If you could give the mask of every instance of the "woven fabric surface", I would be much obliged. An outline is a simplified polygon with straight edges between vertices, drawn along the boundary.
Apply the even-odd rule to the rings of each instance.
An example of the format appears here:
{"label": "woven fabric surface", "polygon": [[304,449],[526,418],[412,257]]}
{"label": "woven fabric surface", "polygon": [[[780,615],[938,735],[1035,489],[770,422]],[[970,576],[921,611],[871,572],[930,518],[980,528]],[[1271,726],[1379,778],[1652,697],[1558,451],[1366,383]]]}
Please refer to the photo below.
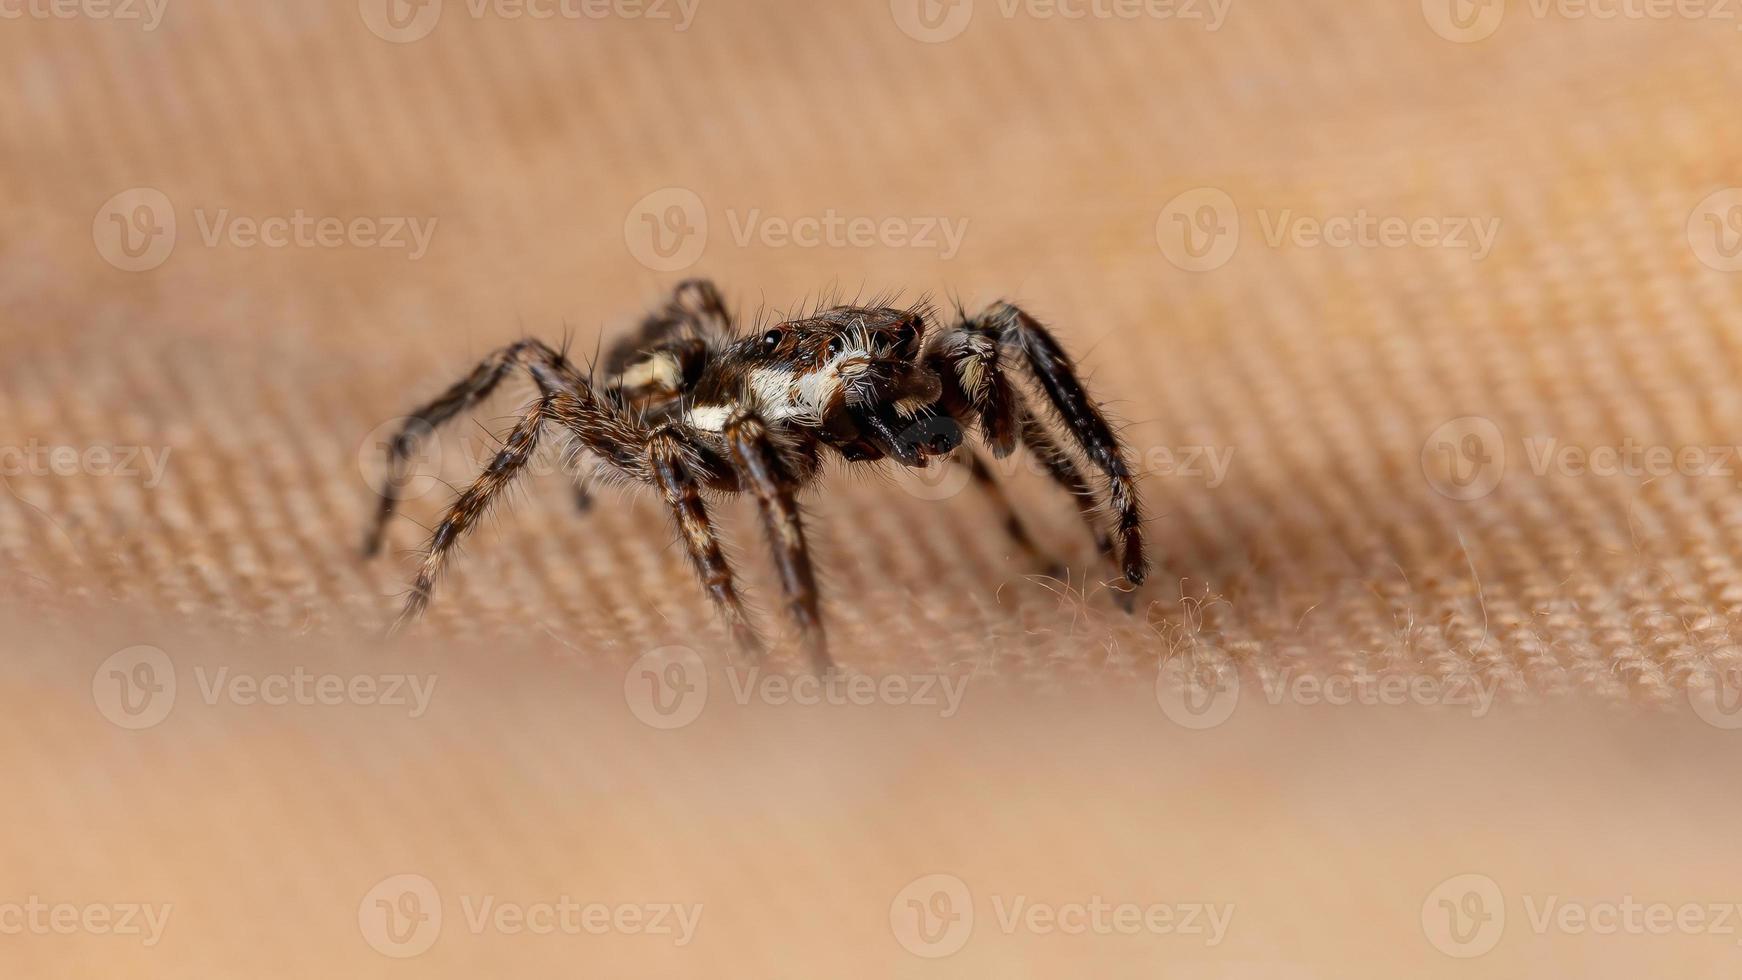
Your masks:
{"label": "woven fabric surface", "polygon": [[[1134,618],[1116,611],[1071,506],[1019,461],[1002,467],[1039,537],[1072,567],[1070,583],[1035,578],[974,494],[841,471],[807,500],[831,628],[852,662],[974,663],[1014,673],[1138,674],[1182,647],[1256,671],[1309,662],[1488,678],[1512,690],[1672,702],[1698,667],[1725,653],[1742,593],[1736,558],[1742,495],[1728,452],[1737,415],[1738,278],[1725,269],[1736,148],[1727,142],[1735,32],[1720,20],[1578,17],[1551,6],[1464,28],[1408,3],[1192,8],[1204,17],[1046,17],[1049,6],[983,4],[964,21],[912,21],[901,5],[750,2],[615,15],[533,18],[516,5],[451,3],[388,22],[367,3],[272,5],[179,0],[150,19],[24,17],[0,34],[6,218],[0,442],[10,448],[0,547],[12,584],[35,599],[161,610],[237,631],[376,631],[393,616],[410,562],[449,493],[475,473],[527,391],[504,396],[448,436],[435,483],[391,530],[399,561],[358,559],[380,429],[503,343],[529,333],[592,349],[688,274],[714,277],[743,312],[790,309],[827,290],[1021,301],[1057,328],[1119,420],[1144,479],[1156,569]],[[509,636],[558,652],[620,659],[665,642],[724,645],[662,512],[645,495],[608,492],[591,515],[575,515],[561,476],[544,475],[494,515],[440,587],[426,627],[443,635]],[[735,553],[769,628],[789,636],[752,509],[724,506]],[[1711,455],[1666,467],[1628,446]]]}

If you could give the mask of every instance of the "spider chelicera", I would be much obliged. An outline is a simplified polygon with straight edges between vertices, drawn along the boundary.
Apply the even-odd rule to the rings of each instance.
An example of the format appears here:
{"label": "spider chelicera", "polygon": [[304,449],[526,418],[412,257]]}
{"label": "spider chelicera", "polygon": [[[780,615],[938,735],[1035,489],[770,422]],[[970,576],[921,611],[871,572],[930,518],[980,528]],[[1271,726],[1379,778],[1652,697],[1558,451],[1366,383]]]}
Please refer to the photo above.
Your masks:
{"label": "spider chelicera", "polygon": [[[389,475],[364,550],[378,554],[420,438],[483,400],[518,367],[528,372],[538,391],[485,471],[455,499],[433,533],[395,629],[420,616],[454,547],[529,463],[544,438],[567,438],[576,451],[596,458],[603,475],[653,486],[671,514],[694,568],[737,645],[749,656],[760,656],[765,644],[747,617],[704,498],[711,494],[751,493],[757,501],[790,614],[816,669],[832,667],[797,495],[817,478],[828,452],[852,463],[891,460],[909,467],[966,465],[1028,557],[1044,560],[979,454],[962,444],[965,430],[976,429],[994,456],[1005,458],[1021,444],[1074,500],[1104,559],[1123,577],[1114,587],[1125,606],[1147,572],[1140,497],[1124,449],[1061,346],[1036,319],[1003,301],[972,317],[958,310],[953,327],[934,331],[929,306],[839,305],[741,334],[714,284],[692,279],[677,286],[669,302],[603,358],[603,382],[572,367],[565,354],[531,338],[491,353],[464,378],[410,416],[388,447]],[[1103,497],[1089,484],[1071,451],[1054,438],[1047,418],[1031,409],[1014,376],[1027,376],[1043,393],[1050,420],[1104,477]]]}

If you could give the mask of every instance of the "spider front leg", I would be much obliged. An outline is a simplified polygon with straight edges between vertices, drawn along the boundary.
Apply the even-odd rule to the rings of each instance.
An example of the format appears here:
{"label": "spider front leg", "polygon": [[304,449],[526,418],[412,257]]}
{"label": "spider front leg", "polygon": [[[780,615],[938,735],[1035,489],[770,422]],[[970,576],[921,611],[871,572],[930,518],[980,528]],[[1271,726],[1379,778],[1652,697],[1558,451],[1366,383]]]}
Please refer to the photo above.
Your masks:
{"label": "spider front leg", "polygon": [[429,602],[436,581],[458,541],[488,509],[498,495],[509,486],[535,454],[541,432],[551,412],[552,399],[548,397],[535,403],[526,410],[485,472],[457,497],[432,536],[428,550],[419,565],[411,591],[401,612],[389,631],[391,636],[422,614]]}
{"label": "spider front leg", "polygon": [[1141,499],[1123,447],[1097,404],[1087,393],[1068,354],[1046,328],[1025,311],[1002,301],[980,316],[980,328],[997,334],[1002,348],[1020,350],[1062,422],[1090,460],[1100,467],[1105,476],[1111,505],[1116,517],[1116,534],[1121,544],[1122,568],[1126,579],[1133,587],[1144,582],[1150,565],[1143,549]]}
{"label": "spider front leg", "polygon": [[[930,359],[944,382],[953,415],[978,419],[983,436],[997,455],[1004,456],[1020,442],[1040,461],[1053,481],[1072,497],[1103,556],[1132,587],[1144,581],[1148,567],[1141,540],[1141,504],[1122,449],[1102,415],[1084,390],[1068,357],[1045,329],[1022,311],[1001,302],[975,319],[964,316],[956,328],[940,337]],[[1073,459],[1055,440],[1032,411],[1006,372],[1006,351],[1014,355],[1044,389],[1057,414],[1089,458],[1107,475],[1109,500],[1116,515],[1123,553],[1101,526],[1096,497]],[[1135,608],[1131,591],[1115,588],[1115,597],[1127,611]]]}
{"label": "spider front leg", "polygon": [[[363,552],[367,558],[378,554],[384,542],[387,527],[397,507],[400,491],[409,476],[408,465],[421,437],[432,435],[437,428],[486,399],[516,366],[526,367],[536,380],[540,375],[532,366],[537,365],[559,378],[578,384],[579,379],[562,355],[539,340],[527,338],[491,353],[463,378],[427,404],[413,411],[387,447],[389,473],[375,514],[366,532]],[[547,397],[552,394],[553,386],[540,382],[541,393]]]}
{"label": "spider front leg", "polygon": [[[546,424],[555,424],[571,432],[583,445],[635,479],[648,480],[642,446],[646,432],[596,399],[584,381],[570,371],[561,358],[538,341],[526,341],[514,346],[547,355],[527,360],[526,367],[544,396],[526,409],[485,471],[457,496],[432,535],[402,612],[388,632],[396,633],[423,613],[453,548],[532,460]],[[443,398],[460,395],[473,401],[484,396],[463,382]],[[481,376],[475,370],[469,381]]]}
{"label": "spider front leg", "polygon": [[755,495],[791,616],[800,633],[801,642],[819,673],[834,669],[820,615],[818,592],[796,498],[798,476],[774,442],[766,425],[756,416],[745,414],[729,419],[722,431],[742,487]]}

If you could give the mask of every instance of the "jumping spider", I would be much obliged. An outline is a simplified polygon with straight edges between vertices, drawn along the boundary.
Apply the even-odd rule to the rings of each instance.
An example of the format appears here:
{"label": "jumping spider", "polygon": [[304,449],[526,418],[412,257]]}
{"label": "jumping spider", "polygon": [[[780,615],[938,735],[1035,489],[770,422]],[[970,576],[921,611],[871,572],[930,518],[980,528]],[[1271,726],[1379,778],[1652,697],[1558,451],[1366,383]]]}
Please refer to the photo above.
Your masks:
{"label": "jumping spider", "polygon": [[[791,616],[817,669],[831,666],[796,495],[819,475],[826,448],[850,463],[891,459],[908,467],[924,467],[945,459],[968,468],[1018,544],[1032,558],[1040,555],[982,458],[970,448],[958,453],[965,427],[975,427],[996,457],[1007,457],[1020,442],[1073,499],[1104,557],[1123,574],[1122,591],[1140,585],[1147,571],[1139,494],[1120,443],[1057,341],[1030,314],[1003,302],[937,333],[928,329],[933,316],[924,303],[906,308],[835,306],[742,336],[713,283],[695,279],[678,285],[669,303],[605,356],[603,384],[577,371],[562,353],[535,339],[521,340],[488,356],[463,379],[412,415],[389,446],[389,477],[364,550],[378,554],[419,438],[483,400],[516,368],[526,369],[540,394],[523,412],[489,467],[455,499],[431,539],[394,630],[419,617],[455,545],[532,459],[541,439],[555,432],[600,461],[604,475],[654,486],[669,509],[696,571],[738,646],[754,658],[764,645],[745,615],[727,559],[708,516],[704,494],[754,493]],[[1071,454],[1060,445],[1008,376],[1015,371],[1031,374],[1074,446],[1103,473],[1114,533],[1103,530],[1096,496]]]}

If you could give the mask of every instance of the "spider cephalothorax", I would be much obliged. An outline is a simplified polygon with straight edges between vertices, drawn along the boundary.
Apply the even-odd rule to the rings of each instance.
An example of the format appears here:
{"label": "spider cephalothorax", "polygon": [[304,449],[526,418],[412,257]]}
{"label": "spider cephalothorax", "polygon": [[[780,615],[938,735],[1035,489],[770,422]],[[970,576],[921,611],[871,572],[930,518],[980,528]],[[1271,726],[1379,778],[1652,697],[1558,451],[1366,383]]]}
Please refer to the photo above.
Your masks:
{"label": "spider cephalothorax", "polygon": [[[917,468],[947,459],[966,467],[1002,514],[1011,535],[1030,560],[1041,555],[978,455],[962,446],[965,430],[974,427],[999,458],[1024,445],[1075,500],[1105,559],[1117,562],[1125,590],[1141,583],[1149,566],[1142,547],[1140,500],[1121,445],[1053,336],[1027,313],[1004,302],[935,332],[928,306],[838,305],[741,334],[713,284],[694,279],[680,285],[667,305],[606,356],[602,384],[575,370],[564,355],[531,338],[503,348],[410,418],[390,446],[390,477],[365,549],[378,551],[418,436],[483,400],[517,365],[528,371],[539,391],[486,471],[456,499],[432,538],[397,626],[421,613],[452,547],[530,460],[546,434],[562,435],[580,452],[598,458],[606,475],[654,486],[671,512],[690,558],[736,641],[748,654],[760,653],[763,642],[745,616],[729,566],[707,513],[703,493],[750,493],[756,497],[792,615],[818,668],[830,665],[796,493],[816,478],[827,451],[851,463],[885,460]],[[1078,452],[1103,473],[1114,533],[1104,531],[1101,509],[1074,456],[1060,445],[1009,378],[1012,372],[1030,376]]]}
{"label": "spider cephalothorax", "polygon": [[944,387],[934,368],[921,359],[926,324],[924,308],[906,309],[839,307],[785,323],[731,343],[722,353],[717,366],[698,387],[683,416],[685,421],[703,431],[717,431],[734,413],[754,404],[768,422],[807,428],[851,462],[893,458],[908,466],[921,466],[954,450],[961,442],[960,426],[937,406]]}

